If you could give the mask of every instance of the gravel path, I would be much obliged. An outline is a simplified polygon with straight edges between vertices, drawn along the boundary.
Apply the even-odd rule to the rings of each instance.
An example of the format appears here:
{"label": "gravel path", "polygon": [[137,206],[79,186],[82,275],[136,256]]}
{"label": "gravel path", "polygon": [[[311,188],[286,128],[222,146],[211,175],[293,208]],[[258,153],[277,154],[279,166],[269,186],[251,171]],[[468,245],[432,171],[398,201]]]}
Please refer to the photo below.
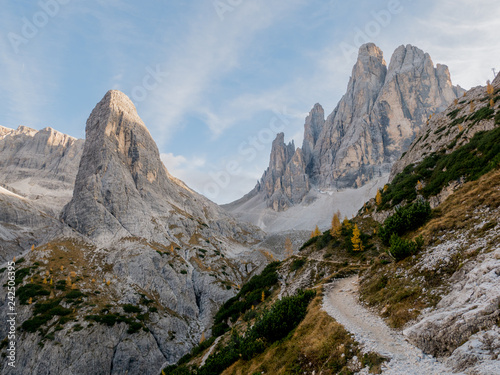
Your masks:
{"label": "gravel path", "polygon": [[[363,345],[365,352],[373,351],[392,359],[382,367],[383,374],[400,375],[408,374],[415,375],[436,375],[455,374],[442,363],[430,356],[426,355],[418,348],[410,344],[401,333],[390,329],[381,318],[368,310],[358,302],[358,279],[356,275],[345,279],[339,279],[326,286],[323,301],[323,309],[339,323],[343,325],[348,331],[354,334],[357,341]],[[365,369],[358,374],[368,374]]]}

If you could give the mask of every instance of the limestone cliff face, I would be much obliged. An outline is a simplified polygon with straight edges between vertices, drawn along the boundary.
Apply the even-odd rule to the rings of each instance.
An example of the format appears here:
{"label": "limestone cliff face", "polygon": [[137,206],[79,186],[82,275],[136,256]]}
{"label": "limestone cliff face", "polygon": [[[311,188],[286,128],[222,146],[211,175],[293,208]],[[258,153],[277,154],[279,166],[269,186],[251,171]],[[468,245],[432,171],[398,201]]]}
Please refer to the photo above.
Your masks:
{"label": "limestone cliff face", "polygon": [[334,110],[325,121],[323,108],[317,103],[306,118],[304,129],[304,139],[301,152],[302,158],[298,156],[294,159],[293,176],[289,175],[283,162],[290,163],[293,151],[288,144],[285,153],[282,133],[276,138],[282,156],[276,166],[274,162],[278,146],[274,144],[269,168],[250,196],[263,191],[267,206],[277,211],[282,211],[300,202],[312,186],[321,189],[359,188],[371,180],[389,174],[392,165],[408,147],[431,115],[445,109],[450,103],[465,91],[452,85],[448,68],[444,65],[434,65],[429,55],[416,47],[410,45],[397,47],[387,67],[382,51],[373,43],[362,45],[345,93]]}
{"label": "limestone cliff face", "polygon": [[301,148],[296,149],[292,140],[287,146],[284,142],[284,133],[279,133],[273,142],[269,166],[258,184],[251,194],[255,194],[260,193],[264,194],[266,201],[269,207],[276,211],[281,211],[285,210],[291,205],[299,203],[303,197],[310,189],[308,177],[306,173],[306,162]]}
{"label": "limestone cliff face", "polygon": [[[43,324],[42,329],[51,333],[52,340],[47,340],[37,332],[28,332],[21,328],[22,323],[36,315],[34,306],[48,302],[69,304],[63,301],[68,290],[53,289],[51,295],[34,297],[33,305],[20,305],[17,321],[18,343],[16,368],[9,367],[5,360],[0,360],[0,372],[7,374],[63,373],[86,374],[158,374],[165,365],[176,361],[198,343],[203,333],[209,337],[214,315],[222,304],[237,293],[237,289],[251,274],[264,266],[271,257],[265,244],[260,245],[264,233],[251,225],[238,222],[215,204],[187,187],[169,174],[160,159],[157,147],[130,100],[122,92],[110,91],[95,108],[87,122],[85,143],[71,201],[65,206],[59,221],[34,214],[33,207],[22,202],[24,198],[0,189],[0,209],[5,206],[12,208],[0,214],[0,240],[14,231],[20,236],[24,233],[13,225],[39,228],[41,243],[34,251],[29,251],[31,242],[22,242],[24,262],[22,267],[32,267],[37,271],[24,278],[19,287],[32,283],[48,288],[39,276],[52,272],[55,281],[68,279],[74,271],[73,285],[82,292],[85,303],[72,306],[66,321],[57,328],[57,318]],[[129,323],[101,324],[88,317],[106,315],[127,314]],[[0,314],[5,315],[7,307],[6,288],[0,290]],[[132,304],[142,311],[141,318],[124,310],[125,304]],[[56,224],[59,232],[50,234],[44,226]],[[0,330],[0,336],[5,337],[8,327],[4,325]],[[130,331],[130,324],[140,325],[142,329]],[[5,273],[0,276],[2,283],[7,282]]]}
{"label": "limestone cliff face", "polygon": [[44,206],[46,210],[53,214],[58,215],[63,206],[70,200],[83,149],[84,141],[66,135],[48,127],[39,131],[23,126],[15,130],[0,126],[0,183],[30,199]]}
{"label": "limestone cliff face", "polygon": [[[192,191],[180,181],[170,176],[160,159],[158,148],[128,97],[119,91],[109,91],[95,108],[87,121],[85,146],[74,189],[73,200],[64,208],[62,219],[71,227],[95,241],[104,243],[128,236],[139,237],[165,244],[177,243],[180,232],[176,228],[182,228],[182,234],[188,238],[200,230],[199,226],[203,224],[203,231],[235,238],[243,238],[248,231],[240,226],[220,208],[205,198]],[[193,219],[185,221],[186,216]]]}
{"label": "limestone cliff face", "polygon": [[334,111],[328,118],[314,150],[316,158],[310,179],[320,187],[328,188],[333,186],[338,188],[359,187],[374,177],[389,171],[391,166],[408,147],[427,120],[430,115],[442,111],[463,91],[452,86],[448,69],[445,65],[434,66],[430,56],[412,45],[398,47],[392,56],[388,69],[383,58],[382,51],[373,44],[368,44],[361,47],[346,93]]}
{"label": "limestone cliff face", "polygon": [[[476,120],[473,115],[478,111],[484,111],[491,107],[489,99],[493,96],[487,93],[487,87],[483,86],[478,86],[464,93],[459,99],[455,100],[444,110],[427,121],[422,128],[416,139],[409,145],[408,149],[401,158],[394,163],[389,178],[391,181],[398,173],[402,172],[407,165],[419,163],[426,157],[434,153],[440,152],[444,152],[448,153],[465,144],[478,132],[491,130],[497,126],[493,115],[486,116],[480,120]],[[495,93],[500,90],[500,73],[492,83]],[[498,102],[495,102],[493,109],[498,110]]]}

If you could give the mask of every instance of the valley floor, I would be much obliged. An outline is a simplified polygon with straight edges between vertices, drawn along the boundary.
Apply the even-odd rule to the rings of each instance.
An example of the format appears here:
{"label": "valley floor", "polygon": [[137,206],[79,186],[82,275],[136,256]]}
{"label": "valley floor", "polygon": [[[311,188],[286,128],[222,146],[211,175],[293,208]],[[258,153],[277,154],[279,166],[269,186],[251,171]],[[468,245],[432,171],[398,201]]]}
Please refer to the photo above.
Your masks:
{"label": "valley floor", "polygon": [[373,351],[391,359],[382,368],[383,373],[398,375],[404,374],[423,375],[432,375],[457,374],[433,357],[426,355],[418,348],[409,343],[402,334],[389,328],[382,319],[371,312],[360,304],[357,297],[358,281],[358,275],[338,280],[326,286],[323,302],[323,309],[339,323],[343,325],[348,331],[354,334],[357,341],[363,344],[366,352]]}

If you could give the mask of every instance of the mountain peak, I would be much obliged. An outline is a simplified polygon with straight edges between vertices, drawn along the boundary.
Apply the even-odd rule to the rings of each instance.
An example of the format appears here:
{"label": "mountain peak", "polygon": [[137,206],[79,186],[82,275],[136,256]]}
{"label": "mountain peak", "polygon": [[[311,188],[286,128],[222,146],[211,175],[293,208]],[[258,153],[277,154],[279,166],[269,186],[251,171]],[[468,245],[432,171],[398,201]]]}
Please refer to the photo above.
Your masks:
{"label": "mountain peak", "polygon": [[383,54],[382,50],[373,43],[367,43],[360,46],[358,55],[358,59],[364,56],[372,56],[378,58],[383,58]]}

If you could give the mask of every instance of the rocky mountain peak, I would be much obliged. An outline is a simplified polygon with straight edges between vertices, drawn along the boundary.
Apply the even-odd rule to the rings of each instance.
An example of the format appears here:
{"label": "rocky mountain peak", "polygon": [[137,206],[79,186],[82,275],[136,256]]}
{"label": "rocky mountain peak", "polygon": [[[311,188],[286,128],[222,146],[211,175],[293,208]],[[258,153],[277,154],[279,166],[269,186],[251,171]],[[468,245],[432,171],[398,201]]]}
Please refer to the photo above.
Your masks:
{"label": "rocky mountain peak", "polygon": [[312,167],[311,162],[313,158],[313,151],[317,141],[323,129],[325,122],[325,115],[323,107],[318,103],[316,103],[306,118],[304,128],[304,138],[302,146],[302,150],[304,158],[305,163],[308,170]]}
{"label": "rocky mountain peak", "polygon": [[[146,127],[138,115],[133,104],[124,94],[117,91],[109,91],[93,110],[87,122],[86,131],[86,140],[71,202],[63,210],[62,219],[71,227],[100,244],[106,244],[118,239],[131,236],[153,241],[169,246],[173,243],[188,243],[193,235],[200,232],[199,223],[204,223],[207,238],[211,236],[224,235],[237,237],[243,233],[241,227],[218,206],[187,188],[182,182],[170,177],[160,158],[159,150]],[[209,229],[210,223],[214,223],[214,230]]]}
{"label": "rocky mountain peak", "polygon": [[[285,148],[283,134],[278,135],[271,151],[271,162],[256,190],[263,191],[268,206],[276,210],[283,210],[303,198],[308,192],[303,190],[312,184],[321,190],[358,188],[375,179],[382,183],[387,178],[393,164],[409,146],[430,115],[441,111],[463,93],[462,89],[452,85],[448,68],[444,65],[434,65],[429,55],[413,45],[399,46],[392,56],[388,68],[382,52],[373,42],[360,46],[357,62],[353,68],[346,92],[330,115],[325,120],[323,108],[319,104],[315,105],[305,120],[303,145],[299,155],[294,160],[294,179],[289,178],[283,163],[290,163],[294,150]],[[289,194],[290,186],[286,181],[294,181],[295,194]],[[295,199],[282,199],[293,195]]]}

